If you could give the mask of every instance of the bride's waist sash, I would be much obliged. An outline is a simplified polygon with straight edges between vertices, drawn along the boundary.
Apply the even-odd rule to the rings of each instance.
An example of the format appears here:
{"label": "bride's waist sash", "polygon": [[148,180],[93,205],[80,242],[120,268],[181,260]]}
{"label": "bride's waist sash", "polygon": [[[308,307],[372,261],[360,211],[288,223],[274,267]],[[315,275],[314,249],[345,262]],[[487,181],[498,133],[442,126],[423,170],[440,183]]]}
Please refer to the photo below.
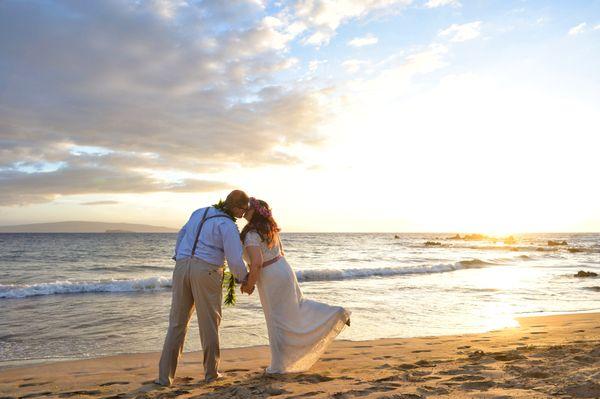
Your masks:
{"label": "bride's waist sash", "polygon": [[267,261],[263,262],[261,268],[263,268],[275,263],[282,258],[283,258],[283,255],[280,254],[274,258]]}

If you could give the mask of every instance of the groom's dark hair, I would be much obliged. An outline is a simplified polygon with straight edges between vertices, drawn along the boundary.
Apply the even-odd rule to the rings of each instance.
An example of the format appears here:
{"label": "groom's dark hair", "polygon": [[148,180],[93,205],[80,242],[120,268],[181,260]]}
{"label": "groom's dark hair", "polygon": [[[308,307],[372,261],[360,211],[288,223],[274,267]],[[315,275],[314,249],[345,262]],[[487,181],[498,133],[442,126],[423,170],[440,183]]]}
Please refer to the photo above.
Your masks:
{"label": "groom's dark hair", "polygon": [[229,210],[235,207],[245,208],[248,206],[249,198],[247,194],[243,191],[239,190],[234,190],[226,196],[225,205]]}

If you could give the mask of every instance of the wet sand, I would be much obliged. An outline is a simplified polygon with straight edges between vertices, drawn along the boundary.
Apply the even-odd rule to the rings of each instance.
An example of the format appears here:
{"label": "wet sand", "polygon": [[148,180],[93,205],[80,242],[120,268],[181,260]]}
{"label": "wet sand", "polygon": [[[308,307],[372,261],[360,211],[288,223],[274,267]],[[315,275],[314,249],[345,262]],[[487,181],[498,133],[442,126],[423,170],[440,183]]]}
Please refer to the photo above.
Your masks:
{"label": "wet sand", "polygon": [[168,388],[152,384],[157,372],[159,353],[123,355],[84,360],[57,362],[0,370],[0,399],[48,397],[71,398],[264,398],[274,396],[278,398],[356,398],[409,399],[445,397],[500,398],[600,398],[600,312],[523,318],[518,319],[520,326],[481,334],[364,341],[336,341],[309,373],[270,377],[261,371],[268,365],[269,357],[267,346],[223,350],[221,368],[225,374],[224,378],[206,385],[202,379],[202,352],[186,353],[179,367],[175,384]]}

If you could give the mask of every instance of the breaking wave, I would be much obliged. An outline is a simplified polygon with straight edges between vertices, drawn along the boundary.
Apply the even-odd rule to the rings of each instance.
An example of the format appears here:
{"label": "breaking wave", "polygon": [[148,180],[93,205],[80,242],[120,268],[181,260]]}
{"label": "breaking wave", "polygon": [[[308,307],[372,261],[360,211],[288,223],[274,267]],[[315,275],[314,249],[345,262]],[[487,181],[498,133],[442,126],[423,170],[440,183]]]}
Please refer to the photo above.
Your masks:
{"label": "breaking wave", "polygon": [[[154,277],[130,279],[119,279],[84,281],[60,281],[31,284],[18,284],[0,285],[0,299],[13,299],[49,295],[86,293],[135,292],[156,291],[167,290],[172,286],[171,277],[155,276]],[[321,269],[314,269],[296,270],[297,279],[301,282],[331,281],[362,278],[422,274],[428,274],[450,272],[463,269],[480,268],[498,264],[478,259],[460,261],[452,264],[446,264],[411,266],[404,266],[373,268]]]}

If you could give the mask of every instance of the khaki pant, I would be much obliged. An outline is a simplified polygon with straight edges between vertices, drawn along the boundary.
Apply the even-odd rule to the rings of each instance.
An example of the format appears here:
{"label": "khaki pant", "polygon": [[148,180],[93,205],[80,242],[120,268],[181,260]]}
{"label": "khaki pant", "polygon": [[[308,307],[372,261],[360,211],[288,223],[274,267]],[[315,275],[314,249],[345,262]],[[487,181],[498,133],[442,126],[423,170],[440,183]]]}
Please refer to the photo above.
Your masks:
{"label": "khaki pant", "polygon": [[172,285],[172,300],[168,330],[159,365],[159,382],[164,385],[171,385],[174,378],[179,358],[181,356],[190,318],[195,306],[198,321],[203,354],[203,361],[206,379],[211,379],[217,376],[220,357],[220,350],[218,329],[221,319],[223,267],[210,264],[197,258],[187,258],[177,261],[173,274]]}

